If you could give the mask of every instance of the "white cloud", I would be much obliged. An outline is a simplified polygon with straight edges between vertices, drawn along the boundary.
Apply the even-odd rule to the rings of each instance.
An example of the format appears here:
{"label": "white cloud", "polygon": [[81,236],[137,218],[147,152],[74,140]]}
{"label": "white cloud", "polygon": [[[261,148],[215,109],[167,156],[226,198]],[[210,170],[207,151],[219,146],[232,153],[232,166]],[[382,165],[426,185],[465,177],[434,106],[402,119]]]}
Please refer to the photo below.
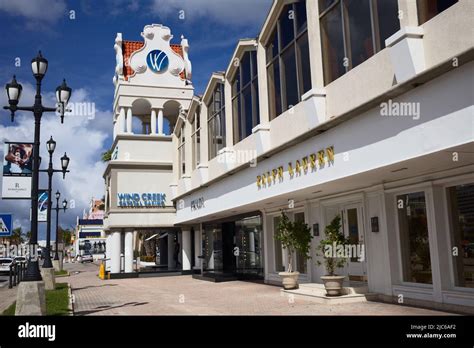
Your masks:
{"label": "white cloud", "polygon": [[209,20],[225,24],[243,26],[252,23],[261,23],[262,25],[272,3],[272,0],[154,0],[151,9],[153,13],[168,18],[173,17],[177,19],[181,19],[179,15],[184,14],[185,20],[195,21],[202,20]]}
{"label": "white cloud", "polygon": [[[105,143],[112,130],[112,114],[108,111],[96,109],[95,119],[91,119],[86,116],[67,116],[62,125],[58,116],[53,113],[44,114],[41,126],[41,143],[40,154],[42,158],[42,168],[46,167],[48,160],[48,156],[45,143],[52,135],[57,144],[53,159],[54,168],[60,169],[60,158],[66,151],[71,160],[69,167],[70,171],[64,181],[61,174],[55,174],[53,180],[53,192],[61,191],[61,199],[74,200],[76,207],[61,217],[61,223],[67,226],[74,225],[77,214],[82,217],[82,210],[87,207],[92,196],[100,198],[104,195],[104,185],[102,175],[106,165],[101,162],[100,155],[106,148]],[[0,142],[9,141],[33,141],[34,135],[34,125],[32,113],[19,113],[15,117],[15,123],[4,126],[0,125]],[[0,212],[12,212],[14,216],[15,226],[21,225],[25,231],[29,229],[30,202],[23,200],[0,200]],[[73,90],[71,103],[93,103],[89,93],[86,89]],[[34,88],[31,84],[23,84],[23,92],[20,104],[29,105],[33,104]],[[54,93],[50,92],[43,95],[43,105],[53,106],[55,102]],[[46,188],[47,182],[47,175],[43,172],[40,176],[40,188]],[[0,98],[3,106],[7,103],[3,92]],[[0,150],[3,156],[3,145]]]}
{"label": "white cloud", "polygon": [[27,0],[0,0],[0,10],[14,16],[20,16],[37,21],[55,22],[58,19],[65,14],[66,6],[64,0],[33,0],[35,1]]}

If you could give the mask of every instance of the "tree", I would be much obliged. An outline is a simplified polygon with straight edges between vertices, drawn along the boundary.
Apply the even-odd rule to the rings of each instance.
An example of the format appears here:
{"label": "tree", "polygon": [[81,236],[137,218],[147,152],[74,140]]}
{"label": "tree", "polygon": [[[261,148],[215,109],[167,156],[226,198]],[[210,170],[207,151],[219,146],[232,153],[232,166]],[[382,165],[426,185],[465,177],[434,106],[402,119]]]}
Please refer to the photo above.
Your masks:
{"label": "tree", "polygon": [[[341,218],[338,214],[325,229],[325,238],[321,239],[317,250],[322,253],[316,256],[322,256],[324,260],[324,265],[329,276],[334,276],[336,269],[344,267],[348,260],[347,258],[343,257],[336,257],[338,249],[343,248],[347,245],[350,244],[350,240],[344,236],[344,235],[341,231]],[[317,262],[318,266],[322,264],[322,262],[318,260]]]}
{"label": "tree", "polygon": [[311,230],[306,223],[299,221],[291,222],[287,215],[282,211],[280,216],[276,234],[275,234],[274,238],[280,241],[282,245],[282,247],[288,251],[288,263],[287,272],[293,272],[292,265],[293,254],[297,252],[306,259],[310,259],[310,245],[312,237]]}
{"label": "tree", "polygon": [[111,160],[112,154],[112,149],[110,149],[102,153],[101,154],[101,159],[103,162],[107,162]]}
{"label": "tree", "polygon": [[72,237],[73,233],[70,229],[64,229],[61,227],[59,227],[59,239],[65,246],[70,245],[72,241]]}
{"label": "tree", "polygon": [[23,237],[22,228],[20,227],[13,229],[12,234],[10,238],[10,243],[14,245],[19,245],[23,243],[24,241]]}

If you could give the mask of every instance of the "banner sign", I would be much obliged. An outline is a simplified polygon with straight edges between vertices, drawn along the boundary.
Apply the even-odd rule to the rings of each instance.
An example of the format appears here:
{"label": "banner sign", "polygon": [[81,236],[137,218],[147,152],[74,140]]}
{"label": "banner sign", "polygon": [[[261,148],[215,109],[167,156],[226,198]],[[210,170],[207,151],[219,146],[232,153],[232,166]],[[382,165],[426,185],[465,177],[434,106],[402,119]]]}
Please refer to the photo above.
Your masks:
{"label": "banner sign", "polygon": [[33,143],[19,143],[7,142],[4,144],[3,161],[3,171],[2,194],[2,199],[31,199],[32,172],[33,160]]}
{"label": "banner sign", "polygon": [[39,190],[38,197],[38,222],[47,222],[47,218],[48,198],[48,194],[47,190]]}
{"label": "banner sign", "polygon": [[13,220],[12,218],[12,214],[0,214],[0,237],[8,237],[12,235],[13,226],[12,224]]}
{"label": "banner sign", "polygon": [[143,194],[135,193],[117,193],[118,201],[117,206],[120,207],[165,207],[166,203],[166,194],[162,193],[141,193]]}

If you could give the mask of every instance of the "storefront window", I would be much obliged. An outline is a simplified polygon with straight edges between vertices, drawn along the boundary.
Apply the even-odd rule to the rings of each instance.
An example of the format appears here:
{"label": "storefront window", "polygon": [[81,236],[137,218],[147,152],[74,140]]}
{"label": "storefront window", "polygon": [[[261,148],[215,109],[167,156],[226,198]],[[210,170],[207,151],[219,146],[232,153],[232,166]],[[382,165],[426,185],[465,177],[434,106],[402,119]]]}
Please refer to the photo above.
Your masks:
{"label": "storefront window", "polygon": [[319,2],[320,8],[321,43],[322,47],[325,85],[329,84],[346,72],[360,64],[385,47],[385,39],[392,35],[400,29],[398,14],[398,0],[328,0]]}
{"label": "storefront window", "polygon": [[185,160],[185,126],[184,123],[179,133],[179,144],[178,148],[179,164],[179,175],[180,177],[186,173]]}
{"label": "storefront window", "polygon": [[[275,268],[275,272],[281,272],[285,271],[285,266],[283,265],[283,261],[282,252],[283,254],[281,241],[274,238],[274,256]],[[280,217],[278,216],[273,218],[273,231],[274,235],[276,235]]]}
{"label": "storefront window", "polygon": [[206,272],[210,272],[232,274],[246,278],[251,277],[263,278],[263,252],[262,225],[261,216],[256,215],[246,217],[231,219],[222,222],[205,224],[203,239],[204,268]]}
{"label": "storefront window", "polygon": [[429,240],[426,207],[425,196],[424,192],[417,192],[398,196],[396,201],[398,213],[399,235],[400,233],[403,280],[408,282],[432,284],[432,277]]}
{"label": "storefront window", "polygon": [[192,160],[193,165],[193,169],[196,169],[200,162],[200,107],[198,107],[192,124],[192,144],[193,162]]}
{"label": "storefront window", "polygon": [[459,1],[457,0],[417,0],[417,7],[418,11],[419,25],[423,24],[445,10],[453,5]]}
{"label": "storefront window", "polygon": [[447,189],[450,212],[452,246],[456,248],[453,252],[455,283],[456,286],[474,288],[474,183],[456,186]]}
{"label": "storefront window", "polygon": [[235,221],[235,235],[236,245],[238,252],[234,252],[234,256],[236,257],[237,273],[242,274],[261,274],[263,269],[262,254],[263,256],[262,247],[262,231],[261,216],[256,216]]}
{"label": "storefront window", "polygon": [[257,66],[256,51],[250,51],[245,53],[240,61],[240,64],[231,83],[233,87],[232,92],[233,114],[234,144],[242,140],[252,134],[252,129],[260,123],[258,99],[258,89]]}
{"label": "storefront window", "polygon": [[224,84],[219,82],[215,88],[212,98],[208,106],[208,130],[209,152],[209,160],[213,159],[221,149],[222,149],[226,146],[225,131],[225,107]]}
{"label": "storefront window", "polygon": [[268,43],[266,49],[270,119],[274,119],[282,113],[299,103],[302,95],[311,89],[310,71],[309,48],[307,44],[307,20],[306,5],[304,0],[298,0],[291,4],[286,5],[282,11],[280,17]]}
{"label": "storefront window", "polygon": [[[305,257],[301,253],[297,252],[296,255],[296,269],[301,273],[306,274],[307,272],[307,261]],[[302,222],[306,222],[305,221],[304,211],[299,213],[295,213],[294,216],[294,221]]]}
{"label": "storefront window", "polygon": [[222,229],[220,224],[210,224],[204,226],[203,246],[204,258],[204,269],[207,271],[223,271],[222,248]]}

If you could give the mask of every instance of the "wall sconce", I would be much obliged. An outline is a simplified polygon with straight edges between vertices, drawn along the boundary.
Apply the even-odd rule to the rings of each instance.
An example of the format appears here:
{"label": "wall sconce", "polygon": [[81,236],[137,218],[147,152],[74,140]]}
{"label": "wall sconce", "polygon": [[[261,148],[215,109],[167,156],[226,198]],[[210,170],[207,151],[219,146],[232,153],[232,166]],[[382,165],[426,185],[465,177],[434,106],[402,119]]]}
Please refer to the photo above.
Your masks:
{"label": "wall sconce", "polygon": [[371,217],[371,231],[374,232],[379,232],[379,222],[378,217]]}

